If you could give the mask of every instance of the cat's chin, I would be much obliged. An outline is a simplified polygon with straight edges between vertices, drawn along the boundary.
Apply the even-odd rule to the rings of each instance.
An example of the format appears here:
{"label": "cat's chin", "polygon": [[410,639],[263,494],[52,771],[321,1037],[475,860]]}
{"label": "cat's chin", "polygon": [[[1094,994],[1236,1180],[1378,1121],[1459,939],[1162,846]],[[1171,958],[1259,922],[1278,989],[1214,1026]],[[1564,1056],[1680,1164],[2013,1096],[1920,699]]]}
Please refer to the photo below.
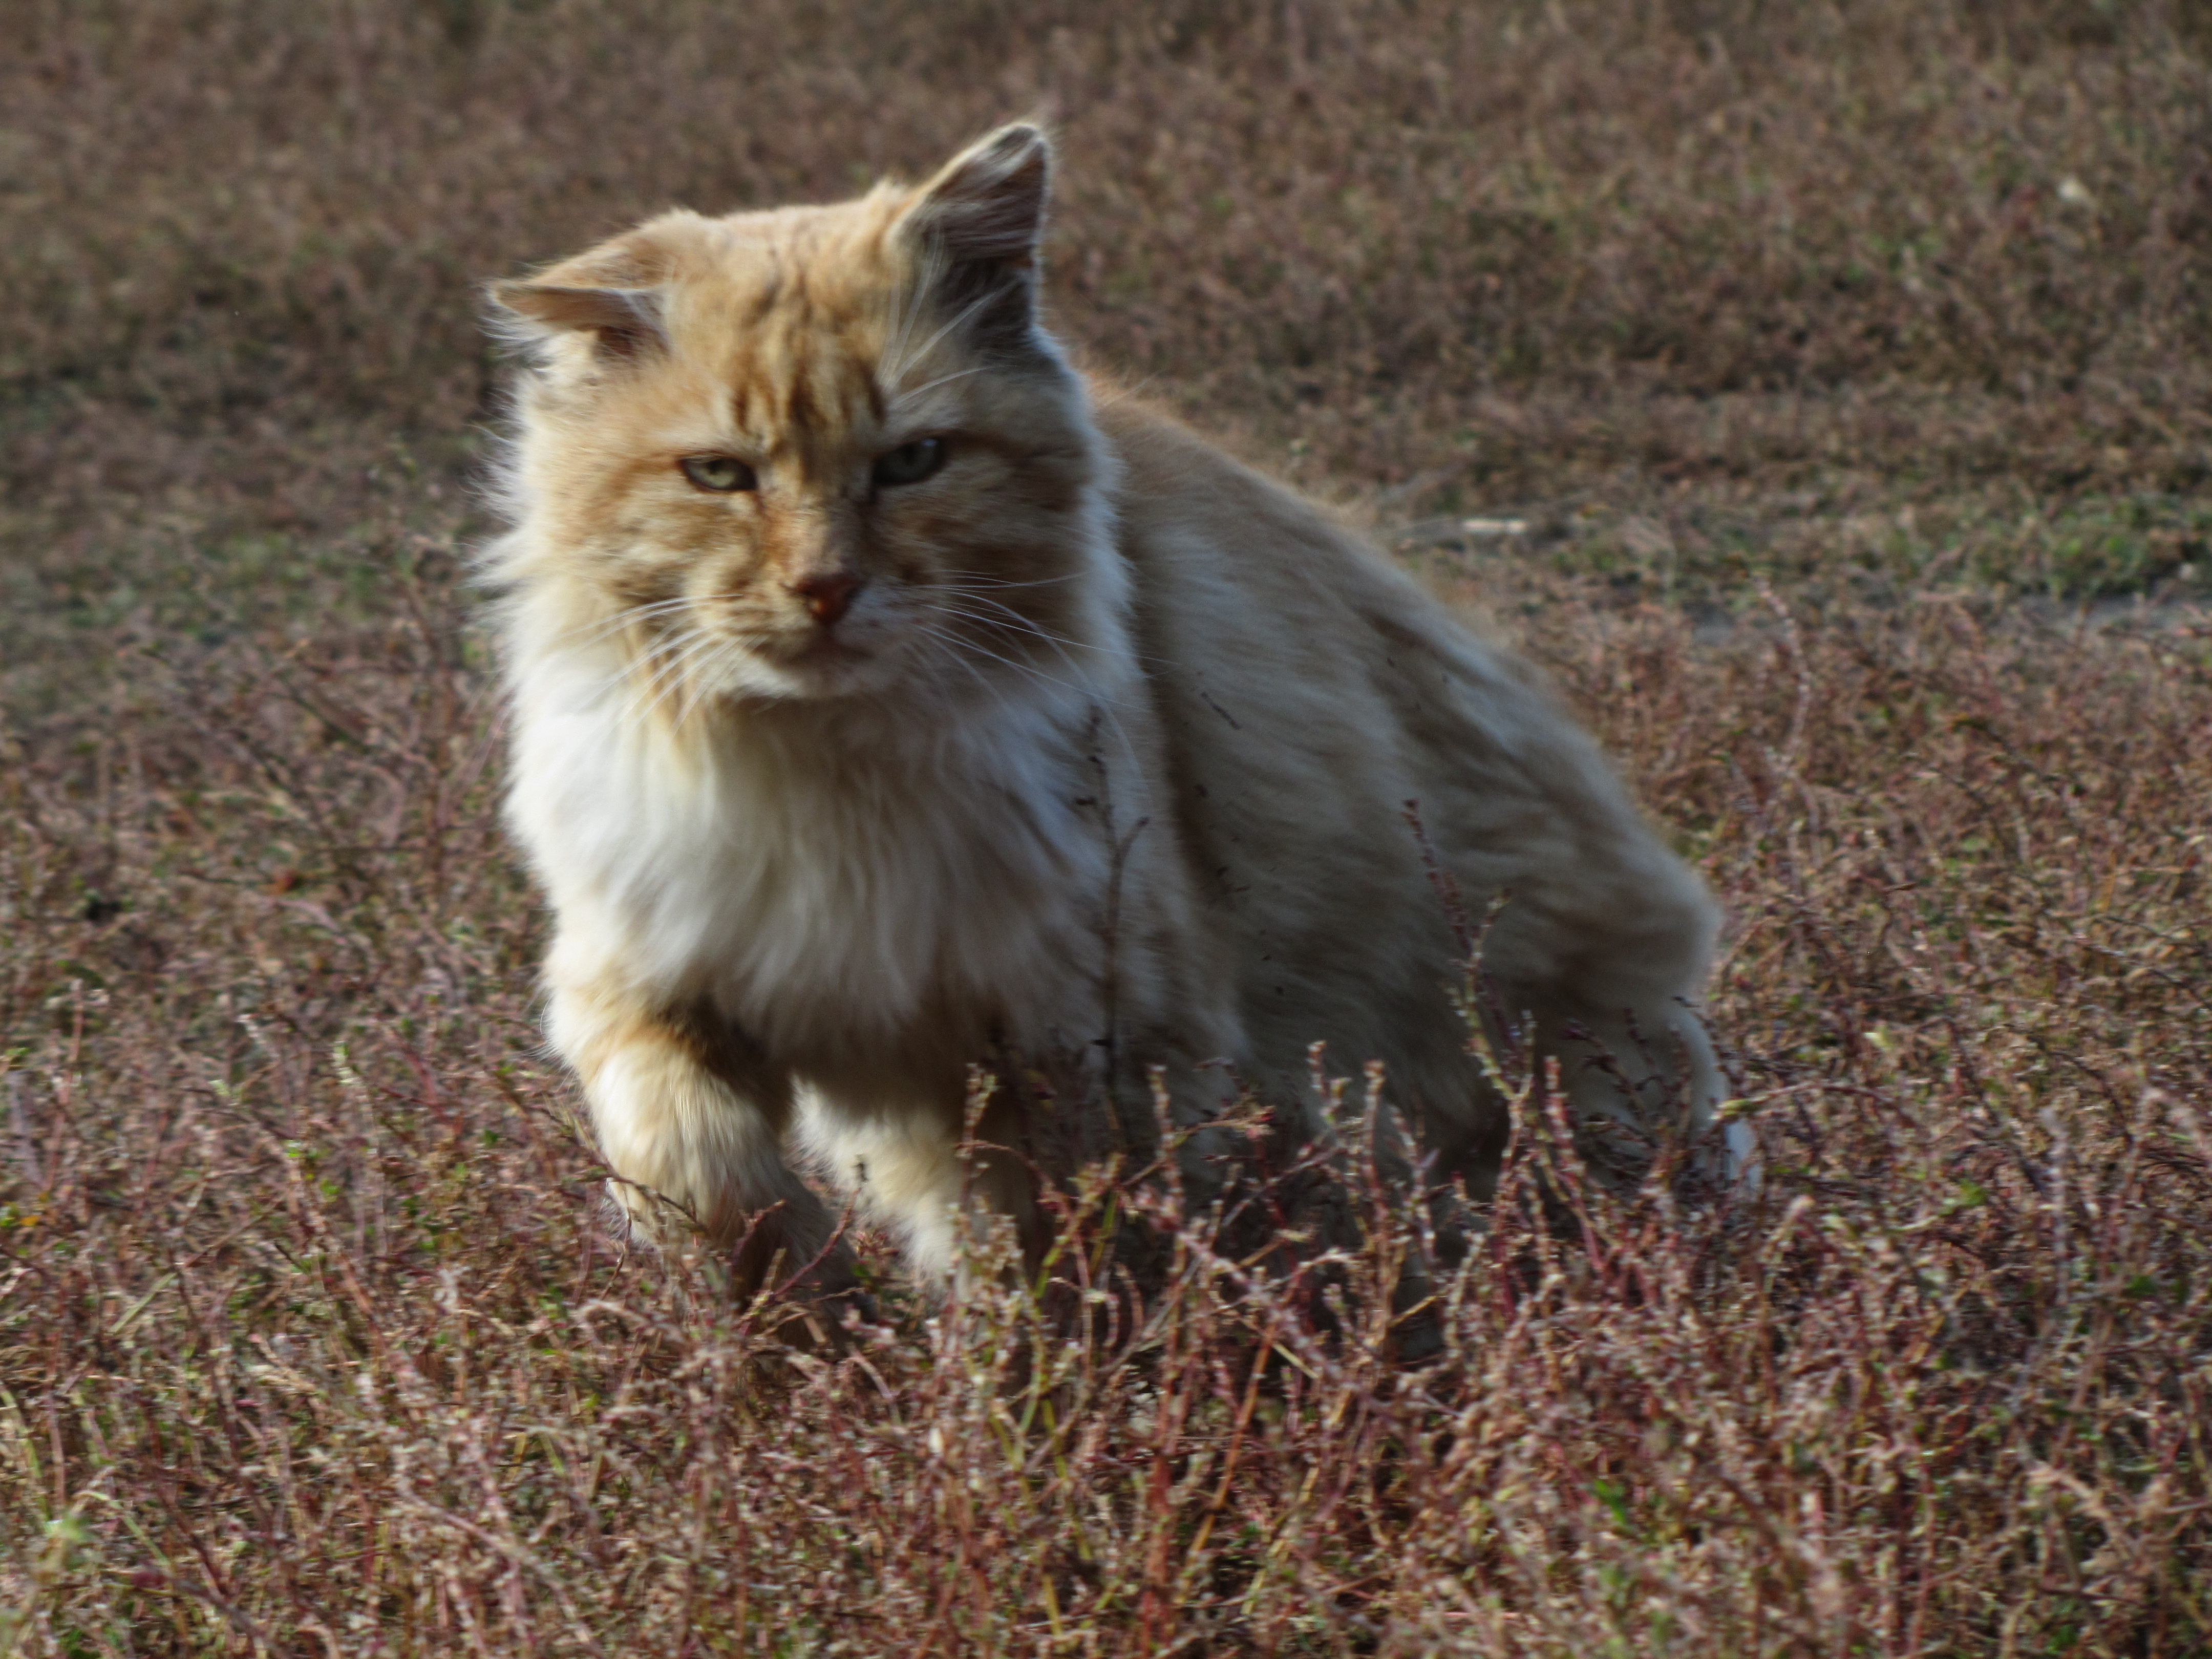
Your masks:
{"label": "cat's chin", "polygon": [[725,684],[714,689],[724,697],[737,703],[823,702],[878,694],[891,689],[906,675],[905,653],[894,647],[860,647],[828,638],[796,651],[771,656],[755,651],[727,665]]}

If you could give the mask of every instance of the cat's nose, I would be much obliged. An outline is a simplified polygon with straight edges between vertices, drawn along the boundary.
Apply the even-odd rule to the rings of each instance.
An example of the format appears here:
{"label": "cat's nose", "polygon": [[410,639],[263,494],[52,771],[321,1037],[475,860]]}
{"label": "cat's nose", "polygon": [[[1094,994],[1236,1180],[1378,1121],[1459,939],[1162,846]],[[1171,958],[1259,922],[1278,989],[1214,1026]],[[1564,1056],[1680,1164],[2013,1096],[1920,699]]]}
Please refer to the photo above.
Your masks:
{"label": "cat's nose", "polygon": [[834,626],[848,610],[854,597],[863,583],[860,576],[842,572],[828,572],[807,574],[789,583],[790,590],[801,599],[811,616],[825,629]]}

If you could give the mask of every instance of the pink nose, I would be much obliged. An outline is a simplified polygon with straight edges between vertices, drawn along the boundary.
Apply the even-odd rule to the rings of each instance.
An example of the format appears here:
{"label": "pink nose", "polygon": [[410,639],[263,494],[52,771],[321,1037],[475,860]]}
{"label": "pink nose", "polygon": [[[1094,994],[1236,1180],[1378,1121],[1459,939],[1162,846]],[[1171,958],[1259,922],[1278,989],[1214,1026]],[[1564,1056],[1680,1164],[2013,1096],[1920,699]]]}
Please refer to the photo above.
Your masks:
{"label": "pink nose", "polygon": [[853,599],[862,584],[860,577],[848,574],[833,572],[806,575],[789,584],[791,591],[801,599],[810,614],[825,629],[834,626],[848,610]]}

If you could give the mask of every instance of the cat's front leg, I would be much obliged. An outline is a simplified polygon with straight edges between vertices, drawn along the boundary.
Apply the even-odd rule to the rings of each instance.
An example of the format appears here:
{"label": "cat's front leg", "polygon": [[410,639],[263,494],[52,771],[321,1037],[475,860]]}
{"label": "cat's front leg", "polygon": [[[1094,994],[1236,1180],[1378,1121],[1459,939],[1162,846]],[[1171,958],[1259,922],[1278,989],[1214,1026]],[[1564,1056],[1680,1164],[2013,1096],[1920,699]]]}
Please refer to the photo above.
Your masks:
{"label": "cat's front leg", "polygon": [[689,1218],[713,1243],[734,1252],[732,1267],[740,1294],[787,1283],[816,1294],[840,1292],[853,1285],[851,1254],[823,1201],[787,1164],[782,1151],[793,1110],[793,1084],[743,1034],[705,1008],[651,1006],[635,996],[584,980],[555,979],[548,1018],[548,1035],[581,1082],[600,1150],[616,1176],[608,1187],[634,1235],[656,1245],[667,1243]]}

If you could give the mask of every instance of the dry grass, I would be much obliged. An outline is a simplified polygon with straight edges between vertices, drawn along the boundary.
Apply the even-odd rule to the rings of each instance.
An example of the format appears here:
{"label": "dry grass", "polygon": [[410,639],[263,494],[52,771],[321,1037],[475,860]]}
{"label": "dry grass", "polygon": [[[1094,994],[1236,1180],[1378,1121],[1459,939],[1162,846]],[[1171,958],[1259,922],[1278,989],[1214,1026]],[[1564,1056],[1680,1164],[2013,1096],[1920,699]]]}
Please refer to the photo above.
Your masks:
{"label": "dry grass", "polygon": [[[2212,246],[2212,21],[2199,4],[1492,6],[1033,8],[572,3],[59,5],[19,4],[0,75],[0,260],[15,325],[0,335],[0,1653],[2182,1653],[2212,1651],[2212,918],[2206,915],[2212,636],[2203,619]],[[1439,582],[1480,596],[1556,674],[1712,877],[1732,915],[1715,1012],[1771,1159],[1766,1193],[1711,1212],[1578,1194],[1534,1085],[1506,1196],[1446,1298],[1441,1360],[1396,1370],[1355,1293],[1337,1341],[1154,1193],[1169,1283],[1138,1322],[1075,1343],[1011,1288],[933,1313],[885,1280],[886,1328],[840,1361],[787,1357],[702,1264],[617,1255],[593,1212],[594,1170],[530,1026],[537,919],[493,823],[497,727],[456,565],[471,416],[487,396],[469,286],[672,198],[708,206],[835,192],[1039,104],[1062,119],[1069,167],[1053,287],[1070,332],[1267,459],[1393,525]],[[1421,1242],[1383,1224],[1345,1269],[1354,1293]],[[1525,534],[1468,539],[1460,514],[1518,515]],[[1073,1206],[1070,1273],[1106,1224]],[[2056,597],[2143,599],[2089,621]]]}

